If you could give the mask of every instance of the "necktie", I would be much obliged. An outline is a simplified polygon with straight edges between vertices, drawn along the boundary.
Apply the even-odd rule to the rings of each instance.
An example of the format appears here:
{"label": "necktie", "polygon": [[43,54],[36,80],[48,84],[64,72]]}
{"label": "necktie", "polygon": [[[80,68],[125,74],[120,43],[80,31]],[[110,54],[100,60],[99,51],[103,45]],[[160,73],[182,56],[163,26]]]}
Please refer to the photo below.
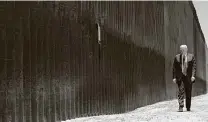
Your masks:
{"label": "necktie", "polygon": [[182,72],[185,76],[186,75],[187,65],[187,56],[186,55],[182,55]]}

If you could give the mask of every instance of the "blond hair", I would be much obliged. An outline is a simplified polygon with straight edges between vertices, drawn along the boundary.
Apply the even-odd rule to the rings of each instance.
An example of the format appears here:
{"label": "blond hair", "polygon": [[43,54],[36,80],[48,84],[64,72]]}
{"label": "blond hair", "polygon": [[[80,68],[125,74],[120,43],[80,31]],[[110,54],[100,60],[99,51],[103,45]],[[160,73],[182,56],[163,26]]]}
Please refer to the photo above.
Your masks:
{"label": "blond hair", "polygon": [[187,45],[182,45],[181,44],[180,49],[188,49]]}

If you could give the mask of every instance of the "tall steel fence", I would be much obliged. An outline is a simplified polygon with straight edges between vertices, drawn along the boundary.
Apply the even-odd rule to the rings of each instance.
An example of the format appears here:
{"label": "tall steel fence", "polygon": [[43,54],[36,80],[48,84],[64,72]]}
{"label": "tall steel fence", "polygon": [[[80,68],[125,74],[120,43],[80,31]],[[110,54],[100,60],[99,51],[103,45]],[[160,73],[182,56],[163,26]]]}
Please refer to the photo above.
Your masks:
{"label": "tall steel fence", "polygon": [[0,122],[54,122],[78,117],[105,114],[112,114],[126,112],[142,106],[169,99],[176,98],[176,85],[172,83],[172,65],[174,57],[178,52],[180,44],[187,44],[190,52],[195,54],[197,61],[197,80],[193,90],[193,96],[206,93],[206,51],[204,38],[197,20],[192,3],[188,2],[80,2],[71,2],[0,2],[0,41]]}

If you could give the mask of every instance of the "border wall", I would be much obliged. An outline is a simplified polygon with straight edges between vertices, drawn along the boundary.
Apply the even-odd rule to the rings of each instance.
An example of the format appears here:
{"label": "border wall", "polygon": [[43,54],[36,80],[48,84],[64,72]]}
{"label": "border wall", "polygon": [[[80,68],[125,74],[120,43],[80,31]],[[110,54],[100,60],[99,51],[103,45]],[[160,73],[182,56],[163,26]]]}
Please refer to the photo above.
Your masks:
{"label": "border wall", "polygon": [[[139,107],[165,100],[176,98],[176,85],[172,83],[172,65],[174,57],[179,51],[180,44],[187,44],[190,52],[196,56],[197,66],[197,79],[193,89],[193,96],[206,93],[207,65],[207,49],[205,45],[205,40],[202,32],[192,2],[173,2],[107,2],[72,2],[0,2],[0,40],[0,122],[52,122],[86,116],[105,114],[113,114],[131,111]],[[98,42],[98,27],[101,31],[100,42]]]}

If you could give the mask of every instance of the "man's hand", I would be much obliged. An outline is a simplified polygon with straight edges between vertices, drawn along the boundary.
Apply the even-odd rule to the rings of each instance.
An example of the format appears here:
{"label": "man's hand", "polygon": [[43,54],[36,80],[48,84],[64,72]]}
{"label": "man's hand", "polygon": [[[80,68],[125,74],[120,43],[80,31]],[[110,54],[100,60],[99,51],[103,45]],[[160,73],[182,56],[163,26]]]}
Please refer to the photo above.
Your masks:
{"label": "man's hand", "polygon": [[173,81],[173,83],[176,83],[176,78],[174,78]]}
{"label": "man's hand", "polygon": [[194,82],[195,81],[195,77],[191,77],[191,81]]}

